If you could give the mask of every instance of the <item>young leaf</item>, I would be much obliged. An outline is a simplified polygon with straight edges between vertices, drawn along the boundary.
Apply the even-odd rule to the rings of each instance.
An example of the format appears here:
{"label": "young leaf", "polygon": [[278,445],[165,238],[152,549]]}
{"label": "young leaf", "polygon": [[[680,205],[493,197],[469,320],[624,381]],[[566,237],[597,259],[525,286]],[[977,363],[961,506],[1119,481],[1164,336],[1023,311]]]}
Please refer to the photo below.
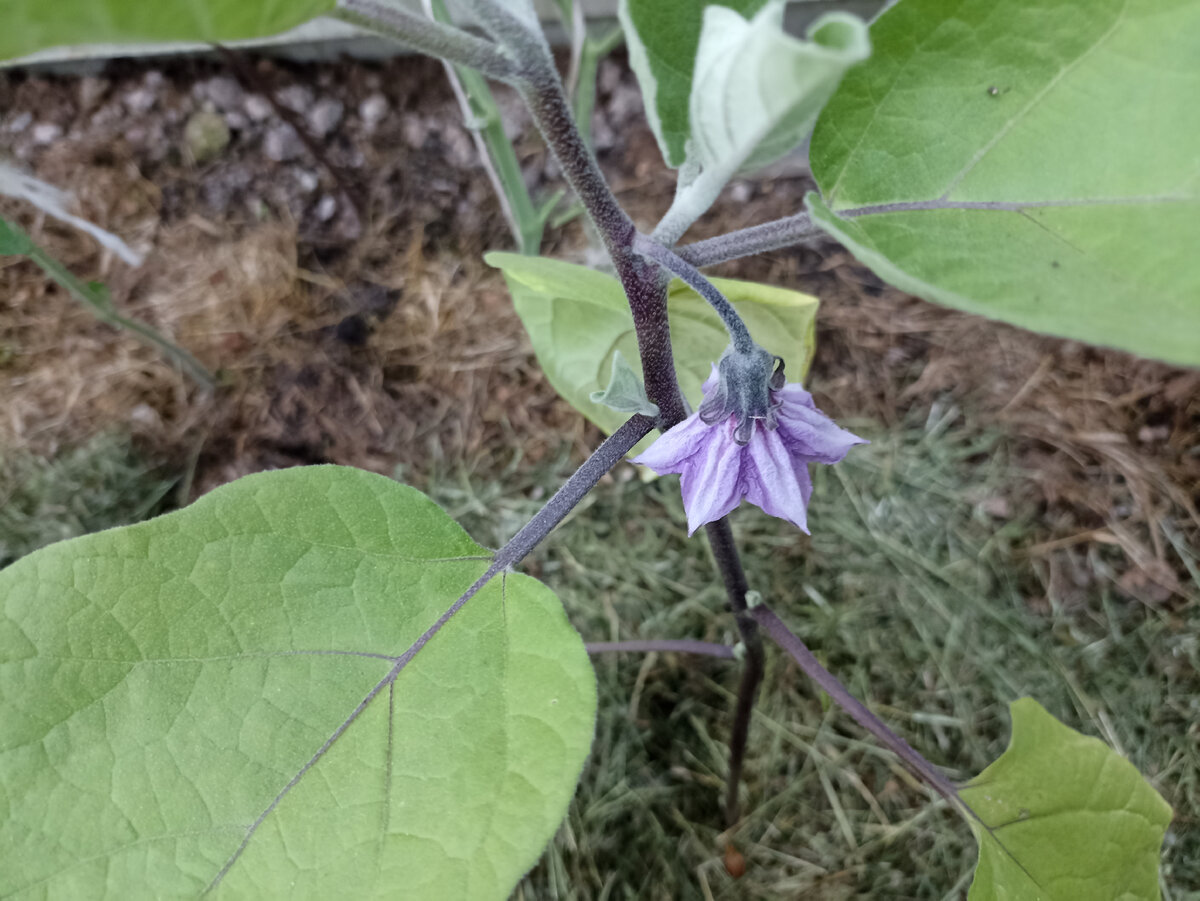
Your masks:
{"label": "young leaf", "polygon": [[622,0],[617,12],[625,32],[630,64],[637,76],[642,92],[648,121],[657,139],[665,161],[673,168],[678,168],[686,159],[686,143],[691,133],[689,125],[689,104],[692,93],[692,82],[705,8],[716,6],[728,8],[749,17],[763,7],[766,0]]}
{"label": "young leaf", "polygon": [[872,26],[873,58],[850,73],[820,116],[811,145],[812,166],[824,199],[808,198],[813,218],[884,278],[930,300],[1032,329],[1107,345],[1178,363],[1200,365],[1200,209],[1196,147],[1200,145],[1200,5],[1170,0],[980,0],[949,4],[934,0],[901,0]]}
{"label": "young leaf", "polygon": [[969,897],[974,901],[1158,901],[1158,856],[1173,811],[1128,761],[1097,739],[1086,737],[1061,724],[1033,699],[1025,698],[1011,703],[1012,733],[1008,749],[960,792],[963,798],[992,830],[988,833],[971,820],[979,847],[979,859]]}
{"label": "young leaf", "polygon": [[619,349],[613,352],[611,373],[608,386],[602,391],[593,391],[588,398],[594,403],[598,403],[625,414],[639,413],[654,418],[659,414],[658,407],[649,401],[640,379]]}
{"label": "young leaf", "polygon": [[690,104],[690,128],[695,160],[706,170],[720,170],[722,183],[739,170],[760,167],[787,153],[803,140],[823,105],[833,93],[846,70],[871,55],[866,24],[846,13],[829,13],[813,23],[804,42],[786,34],[783,29],[784,1],[774,0],[748,21],[730,9],[713,5],[706,9],[697,53]]}
{"label": "young leaf", "polygon": [[333,9],[335,0],[121,0],[5,0],[3,17],[4,26],[0,31],[0,59],[21,56],[47,47],[86,43],[126,43],[172,41],[216,42],[268,36],[285,30]]}
{"label": "young leaf", "polygon": [[552,592],[525,575],[497,576],[400,670],[397,660],[487,567],[487,554],[423,494],[380,476],[343,467],[310,467],[250,476],[214,491],[184,510],[144,523],[51,545],[0,571],[0,800],[0,894],[57,897],[195,897],[212,887],[223,897],[320,897],[505,898],[553,833],[566,809],[593,735],[596,683],[583,646]]}
{"label": "young leaf", "polygon": [[[554,260],[503,253],[489,253],[485,261],[503,271],[517,311],[530,336],[537,358],[554,388],[588,419],[610,434],[628,417],[592,400],[591,394],[607,385],[613,357],[618,350],[640,370],[640,360],[632,318],[618,280],[585,267]],[[711,280],[731,300],[757,342],[785,359],[789,378],[798,381],[807,373],[814,347],[817,299],[800,293],[766,285],[723,279]],[[697,294],[677,280],[671,283],[668,296],[672,344],[681,389],[693,408],[700,403],[702,384],[730,341],[718,314]],[[638,446],[638,451],[650,443],[649,437]]]}

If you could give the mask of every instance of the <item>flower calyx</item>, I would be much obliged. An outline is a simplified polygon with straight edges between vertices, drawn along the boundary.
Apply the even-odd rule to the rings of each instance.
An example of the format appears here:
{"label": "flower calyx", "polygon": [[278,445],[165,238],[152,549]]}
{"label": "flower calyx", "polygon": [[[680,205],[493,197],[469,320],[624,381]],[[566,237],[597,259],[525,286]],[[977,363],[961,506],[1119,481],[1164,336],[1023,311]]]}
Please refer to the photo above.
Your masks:
{"label": "flower calyx", "polygon": [[755,420],[761,420],[767,429],[774,430],[777,426],[776,411],[780,403],[772,397],[772,391],[782,388],[785,383],[783,358],[771,354],[754,343],[747,349],[728,347],[717,364],[717,385],[706,395],[698,410],[699,419],[707,425],[713,425],[732,416],[736,417],[737,423],[733,435],[734,441],[741,446],[747,445],[752,437]]}

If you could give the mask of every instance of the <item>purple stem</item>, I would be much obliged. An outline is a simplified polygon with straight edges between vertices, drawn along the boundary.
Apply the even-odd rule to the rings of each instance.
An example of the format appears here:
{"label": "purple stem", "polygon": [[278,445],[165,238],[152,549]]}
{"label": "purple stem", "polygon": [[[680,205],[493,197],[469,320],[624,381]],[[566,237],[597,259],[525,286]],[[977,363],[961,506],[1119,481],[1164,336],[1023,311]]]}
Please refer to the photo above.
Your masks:
{"label": "purple stem", "polygon": [[863,705],[839,680],[823,667],[801,639],[796,635],[763,603],[749,609],[749,614],[797,663],[805,673],[858,723],[886,747],[893,751],[919,778],[956,806],[966,808],[956,786],[932,764]]}
{"label": "purple stem", "polygon": [[632,251],[637,231],[632,221],[616,200],[601,172],[594,156],[579,134],[560,80],[552,66],[532,64],[521,86],[521,93],[543,137],[558,161],[568,182],[579,197],[602,238],[627,296],[634,321],[647,396],[660,409],[659,428],[665,430],[686,418],[676,378],[666,306],[667,279],[660,274],[659,269]]}
{"label": "purple stem", "polygon": [[761,638],[756,623],[748,614],[745,600],[749,587],[728,520],[724,518],[706,525],[706,533],[718,568],[725,584],[728,600],[743,644],[746,650],[745,664],[739,684],[729,742],[730,749],[729,774],[726,787],[725,816],[727,828],[733,828],[740,817],[739,794],[753,708],[765,669],[765,656]]}
{"label": "purple stem", "polygon": [[653,239],[639,233],[634,236],[633,251],[657,264],[665,270],[678,277],[704,298],[720,317],[730,335],[732,343],[741,353],[753,352],[754,343],[743,321],[730,302],[697,268],[684,260],[673,251]]}
{"label": "purple stem", "polygon": [[633,652],[637,653],[666,652],[684,653],[730,659],[735,658],[734,649],[727,645],[688,639],[651,639],[604,642],[590,642],[586,644],[587,653],[594,654],[612,652]]}

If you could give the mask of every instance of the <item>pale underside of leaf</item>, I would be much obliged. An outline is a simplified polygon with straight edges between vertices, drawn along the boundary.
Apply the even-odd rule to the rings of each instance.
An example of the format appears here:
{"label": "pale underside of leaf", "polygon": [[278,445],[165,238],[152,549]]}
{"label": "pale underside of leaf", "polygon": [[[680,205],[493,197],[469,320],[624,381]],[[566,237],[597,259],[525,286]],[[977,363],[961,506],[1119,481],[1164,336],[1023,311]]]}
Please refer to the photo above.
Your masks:
{"label": "pale underside of leaf", "polygon": [[[570,263],[494,252],[485,259],[503,271],[518,312],[534,346],[539,362],[554,388],[580,412],[608,433],[623,423],[626,416],[592,400],[590,395],[608,384],[614,354],[619,352],[640,372],[640,353],[627,301],[617,279]],[[817,299],[789,290],[733,280],[712,279],[741,313],[753,337],[770,351],[784,357],[791,380],[802,379],[812,360]],[[668,302],[675,362],[681,388],[692,407],[699,405],[702,384],[730,341],[718,315],[694,292],[676,280],[669,287]],[[637,453],[653,440],[647,437],[632,453]]]}
{"label": "pale underside of leaf", "polygon": [[747,16],[752,15],[765,4],[765,0],[619,0],[618,13],[626,38],[630,64],[636,75],[642,92],[646,116],[667,164],[676,169],[686,160],[686,146],[691,132],[688,120],[693,75],[705,8],[717,6],[735,10]]}
{"label": "pale underside of leaf", "polygon": [[870,56],[866,25],[852,15],[837,13],[827,14],[812,24],[807,41],[792,37],[783,32],[784,3],[775,0],[748,20],[732,10],[717,6],[707,7],[696,62],[690,105],[690,127],[696,161],[706,170],[719,169],[724,175],[722,182],[739,170],[759,168],[787,153],[805,137],[822,105],[833,92],[846,69]]}

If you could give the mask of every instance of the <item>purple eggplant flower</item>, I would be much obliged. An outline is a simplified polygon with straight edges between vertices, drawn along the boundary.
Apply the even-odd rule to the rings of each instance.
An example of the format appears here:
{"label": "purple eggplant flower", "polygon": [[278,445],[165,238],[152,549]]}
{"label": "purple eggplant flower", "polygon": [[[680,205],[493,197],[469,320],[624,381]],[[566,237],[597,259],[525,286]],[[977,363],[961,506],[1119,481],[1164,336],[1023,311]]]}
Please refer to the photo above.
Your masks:
{"label": "purple eggplant flower", "polygon": [[712,402],[726,392],[716,365],[704,386],[705,402],[698,411],[660,436],[651,447],[633,460],[663,474],[679,473],[690,535],[702,525],[727,515],[744,499],[774,516],[790,521],[807,533],[806,512],[812,489],[808,462],[832,464],[841,461],[852,446],[868,442],[841,428],[816,408],[811,396],[799,383],[782,384],[782,371],[771,382],[769,411],[763,416],[740,416],[729,406]]}

